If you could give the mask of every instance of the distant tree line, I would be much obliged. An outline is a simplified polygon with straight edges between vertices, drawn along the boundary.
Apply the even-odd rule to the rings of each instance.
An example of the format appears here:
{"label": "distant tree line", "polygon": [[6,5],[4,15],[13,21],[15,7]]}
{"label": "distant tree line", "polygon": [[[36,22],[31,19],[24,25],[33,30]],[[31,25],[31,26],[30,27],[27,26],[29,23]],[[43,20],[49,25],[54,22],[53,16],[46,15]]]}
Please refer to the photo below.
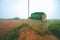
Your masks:
{"label": "distant tree line", "polygon": [[16,17],[12,18],[0,18],[0,20],[20,20],[20,18],[19,17]]}

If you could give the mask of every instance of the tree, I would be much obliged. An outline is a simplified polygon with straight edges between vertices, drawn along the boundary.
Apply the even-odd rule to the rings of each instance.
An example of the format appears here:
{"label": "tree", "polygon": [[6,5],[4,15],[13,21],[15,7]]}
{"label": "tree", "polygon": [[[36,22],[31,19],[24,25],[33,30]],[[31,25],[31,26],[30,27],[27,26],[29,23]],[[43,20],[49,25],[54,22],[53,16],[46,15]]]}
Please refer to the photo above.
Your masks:
{"label": "tree", "polygon": [[21,18],[18,17],[16,17],[12,19],[18,20]]}
{"label": "tree", "polygon": [[31,18],[34,19],[38,20],[42,20],[42,16],[46,14],[43,12],[35,12],[31,14]]}

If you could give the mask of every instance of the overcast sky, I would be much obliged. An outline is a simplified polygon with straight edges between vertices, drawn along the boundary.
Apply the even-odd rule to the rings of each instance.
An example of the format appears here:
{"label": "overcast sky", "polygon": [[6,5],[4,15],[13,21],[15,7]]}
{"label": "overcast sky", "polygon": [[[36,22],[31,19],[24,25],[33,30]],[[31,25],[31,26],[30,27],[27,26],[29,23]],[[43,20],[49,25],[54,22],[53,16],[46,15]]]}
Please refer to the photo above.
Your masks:
{"label": "overcast sky", "polygon": [[[8,18],[17,17],[24,18],[28,18],[28,0],[0,0],[0,18]],[[60,19],[60,0],[29,0],[29,14],[30,14],[34,12],[45,12],[47,16],[47,19]]]}

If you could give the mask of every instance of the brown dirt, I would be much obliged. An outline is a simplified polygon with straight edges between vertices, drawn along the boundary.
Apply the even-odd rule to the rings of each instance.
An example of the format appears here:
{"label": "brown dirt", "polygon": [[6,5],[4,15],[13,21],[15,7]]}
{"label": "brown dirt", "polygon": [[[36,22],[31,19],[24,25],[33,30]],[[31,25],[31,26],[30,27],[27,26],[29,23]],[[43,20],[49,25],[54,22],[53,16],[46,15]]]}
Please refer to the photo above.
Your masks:
{"label": "brown dirt", "polygon": [[27,26],[21,29],[20,31],[20,35],[18,39],[16,40],[57,40],[57,38],[51,34],[45,34],[43,35],[39,34],[32,29],[27,25]]}
{"label": "brown dirt", "polygon": [[[27,25],[27,26],[23,28],[20,30],[20,34],[17,40],[56,40],[58,39],[51,34],[48,34],[40,35],[32,29]],[[10,29],[16,27],[16,26],[21,24],[23,22],[19,20],[0,20],[0,36],[2,36],[6,34]]]}
{"label": "brown dirt", "polygon": [[2,36],[6,34],[10,29],[16,27],[16,26],[21,24],[22,22],[19,20],[0,20],[0,36]]}

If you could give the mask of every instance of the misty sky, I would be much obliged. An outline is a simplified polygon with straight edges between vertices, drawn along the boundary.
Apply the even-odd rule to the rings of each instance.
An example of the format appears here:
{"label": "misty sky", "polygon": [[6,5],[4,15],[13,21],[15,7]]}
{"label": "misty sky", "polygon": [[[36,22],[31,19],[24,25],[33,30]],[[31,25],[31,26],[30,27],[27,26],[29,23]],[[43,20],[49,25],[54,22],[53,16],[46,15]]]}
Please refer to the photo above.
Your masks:
{"label": "misty sky", "polygon": [[[28,18],[28,0],[0,0],[0,18],[8,18],[17,17],[24,18]],[[60,19],[60,0],[29,0],[29,14],[30,14],[34,12],[45,12],[47,16],[47,19]]]}

